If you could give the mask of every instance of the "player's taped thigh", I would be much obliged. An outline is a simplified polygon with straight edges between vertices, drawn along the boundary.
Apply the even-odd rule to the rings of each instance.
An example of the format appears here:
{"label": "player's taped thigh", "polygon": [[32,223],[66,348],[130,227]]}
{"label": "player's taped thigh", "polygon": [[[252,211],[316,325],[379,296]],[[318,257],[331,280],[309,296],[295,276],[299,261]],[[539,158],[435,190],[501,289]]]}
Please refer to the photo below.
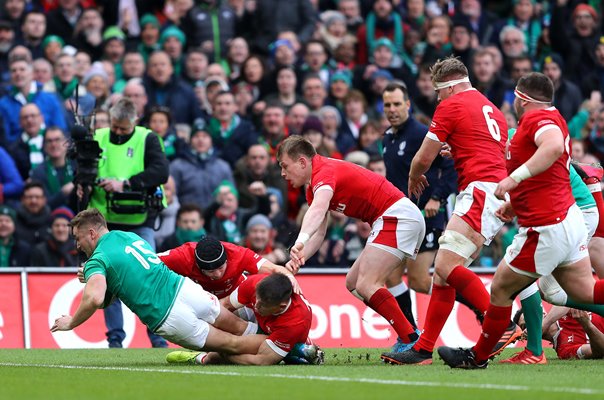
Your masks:
{"label": "player's taped thigh", "polygon": [[444,249],[452,252],[459,255],[465,259],[469,259],[475,253],[478,248],[473,242],[462,234],[458,232],[451,230],[446,230],[439,239],[439,243],[440,249]]}
{"label": "player's taped thigh", "polygon": [[566,305],[568,298],[567,294],[552,275],[548,275],[540,278],[539,281],[539,287],[543,295],[544,300],[552,304],[562,306]]}

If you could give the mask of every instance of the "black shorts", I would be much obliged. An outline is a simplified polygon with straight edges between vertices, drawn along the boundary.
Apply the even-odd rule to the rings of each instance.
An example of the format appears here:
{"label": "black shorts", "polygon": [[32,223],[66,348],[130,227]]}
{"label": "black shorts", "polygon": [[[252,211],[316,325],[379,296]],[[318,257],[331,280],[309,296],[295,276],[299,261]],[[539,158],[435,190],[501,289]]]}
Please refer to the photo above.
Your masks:
{"label": "black shorts", "polygon": [[426,234],[423,240],[419,249],[419,253],[430,251],[434,251],[438,250],[439,246],[438,240],[443,232],[441,229],[426,227]]}

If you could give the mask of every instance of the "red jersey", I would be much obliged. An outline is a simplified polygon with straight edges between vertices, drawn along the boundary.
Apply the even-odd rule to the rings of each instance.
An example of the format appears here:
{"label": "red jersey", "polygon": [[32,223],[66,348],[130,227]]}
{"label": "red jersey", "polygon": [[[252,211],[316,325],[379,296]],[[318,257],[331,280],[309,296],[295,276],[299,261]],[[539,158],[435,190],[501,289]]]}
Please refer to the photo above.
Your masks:
{"label": "red jersey", "polygon": [[570,164],[570,137],[565,120],[553,106],[547,109],[528,111],[520,119],[518,129],[509,144],[507,158],[507,170],[510,174],[534,155],[537,150],[536,139],[541,133],[549,129],[560,130],[564,136],[565,144],[565,152],[544,172],[521,182],[518,187],[510,192],[510,199],[520,225],[525,227],[550,225],[563,221],[570,207],[575,203],[570,184],[569,168]]}
{"label": "red jersey", "polygon": [[312,160],[312,173],[311,182],[306,192],[306,196],[308,204],[312,203],[315,193],[319,190],[330,189],[334,192],[328,209],[342,213],[349,217],[358,219],[371,224],[387,210],[392,204],[406,196],[385,178],[357,165],[352,163],[316,155]]}
{"label": "red jersey", "polygon": [[442,101],[437,107],[427,135],[442,142],[447,142],[450,146],[455,168],[458,175],[458,188],[461,192],[472,182],[476,181],[489,182],[499,182],[507,176],[505,169],[505,145],[507,141],[507,124],[503,113],[481,93],[474,89],[470,89],[452,96]]}
{"label": "red jersey", "polygon": [[[558,321],[558,323],[560,330],[554,342],[554,347],[559,358],[562,359],[566,359],[577,358],[577,350],[583,345],[589,343],[589,338],[581,325],[577,320],[572,317],[570,311]],[[604,332],[604,318],[596,314],[591,314],[591,320],[594,325],[599,331]]]}
{"label": "red jersey", "polygon": [[290,305],[284,312],[278,315],[264,316],[259,315],[255,310],[256,296],[256,285],[268,275],[259,274],[251,277],[246,280],[231,294],[230,298],[231,304],[237,308],[244,306],[253,309],[259,326],[263,331],[269,335],[267,341],[269,345],[275,352],[284,357],[292,350],[295,344],[306,342],[311,327],[312,319],[312,312],[310,306],[307,301],[302,295],[292,294]]}
{"label": "red jersey", "polygon": [[227,263],[226,270],[222,278],[214,281],[202,273],[196,264],[195,251],[197,242],[188,242],[176,248],[159,254],[159,258],[173,271],[183,276],[188,277],[200,285],[207,291],[220,298],[226,297],[246,279],[244,272],[251,274],[257,274],[259,269],[266,260],[251,250],[228,242],[221,242],[225,249],[227,258]]}

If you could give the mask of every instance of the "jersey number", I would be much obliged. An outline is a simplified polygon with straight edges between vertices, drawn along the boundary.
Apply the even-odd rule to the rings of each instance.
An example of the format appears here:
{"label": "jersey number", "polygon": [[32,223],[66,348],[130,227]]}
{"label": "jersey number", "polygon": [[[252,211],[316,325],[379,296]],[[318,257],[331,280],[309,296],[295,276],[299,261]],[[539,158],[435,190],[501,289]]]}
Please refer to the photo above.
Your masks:
{"label": "jersey number", "polygon": [[501,141],[501,134],[500,129],[497,123],[498,122],[489,115],[493,113],[493,109],[490,105],[486,105],[482,107],[483,116],[484,115],[488,130],[492,137],[497,141]]}
{"label": "jersey number", "polygon": [[565,150],[568,157],[566,165],[567,169],[570,170],[571,157],[570,142],[570,135],[568,135],[565,140]]}
{"label": "jersey number", "polygon": [[[125,254],[132,254],[143,267],[143,268],[148,269],[150,268],[149,262],[155,264],[161,263],[161,261],[154,252],[144,247],[145,242],[143,240],[139,240],[132,243],[133,247],[129,245],[125,247]],[[147,257],[143,256],[144,253]]]}

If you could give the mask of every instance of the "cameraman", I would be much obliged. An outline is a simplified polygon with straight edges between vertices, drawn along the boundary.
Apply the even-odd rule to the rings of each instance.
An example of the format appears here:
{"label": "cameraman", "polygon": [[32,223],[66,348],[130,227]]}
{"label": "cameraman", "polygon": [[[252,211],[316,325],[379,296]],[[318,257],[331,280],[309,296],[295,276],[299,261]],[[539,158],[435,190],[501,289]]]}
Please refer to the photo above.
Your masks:
{"label": "cameraman", "polygon": [[[137,112],[134,103],[129,98],[121,98],[110,110],[110,127],[95,130],[94,138],[103,150],[103,156],[99,163],[97,184],[92,189],[88,208],[97,208],[106,219],[110,230],[121,230],[136,233],[144,239],[155,249],[153,225],[159,210],[140,204],[126,213],[118,213],[117,206],[132,206],[132,202],[120,198],[120,193],[128,192],[152,196],[158,187],[168,181],[169,165],[158,136],[146,128],[137,126]],[[116,301],[104,310],[109,347],[121,347],[125,336],[123,328],[123,319],[120,301]],[[153,347],[167,347],[166,340],[148,331]],[[113,196],[113,202],[108,201]]]}

